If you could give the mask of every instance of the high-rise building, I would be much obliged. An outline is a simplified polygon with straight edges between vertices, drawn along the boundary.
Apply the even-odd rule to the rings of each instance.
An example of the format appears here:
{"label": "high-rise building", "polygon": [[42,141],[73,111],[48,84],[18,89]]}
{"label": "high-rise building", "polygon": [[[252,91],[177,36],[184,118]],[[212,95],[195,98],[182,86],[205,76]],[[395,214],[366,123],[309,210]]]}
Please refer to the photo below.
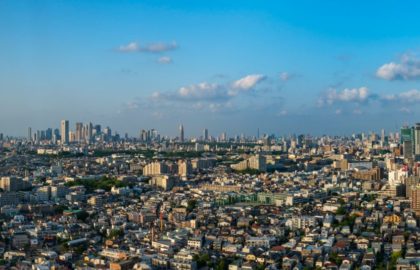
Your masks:
{"label": "high-rise building", "polygon": [[414,131],[414,154],[416,155],[420,155],[420,123],[416,123]]}
{"label": "high-rise building", "polygon": [[79,122],[78,121],[75,125],[76,130],[75,131],[75,138],[76,136],[75,140],[78,142],[81,142],[83,139],[83,123]]}
{"label": "high-rise building", "polygon": [[401,141],[402,144],[405,141],[410,141],[414,142],[414,129],[411,127],[405,126],[401,128],[400,133],[401,131],[401,137],[400,135]]}
{"label": "high-rise building", "polygon": [[385,131],[383,128],[381,131],[381,142],[383,146],[385,143]]}
{"label": "high-rise building", "polygon": [[403,141],[403,153],[404,159],[412,159],[413,157],[413,142],[410,140],[407,140]]}
{"label": "high-rise building", "polygon": [[30,126],[28,129],[28,141],[32,141],[32,130]]}
{"label": "high-rise building", "polygon": [[91,143],[92,142],[93,132],[93,124],[91,123],[90,122],[87,126],[87,132],[86,141],[87,143]]}
{"label": "high-rise building", "polygon": [[182,124],[179,126],[180,136],[180,142],[184,142],[184,138],[185,140],[184,135],[184,128]]}
{"label": "high-rise building", "polygon": [[208,141],[209,139],[209,135],[208,130],[206,127],[203,132],[203,137],[204,141]]}
{"label": "high-rise building", "polygon": [[52,128],[48,128],[45,132],[45,139],[48,140],[52,140],[53,135],[53,131]]}
{"label": "high-rise building", "polygon": [[414,186],[412,186],[410,190],[410,195],[411,206],[412,210],[417,214],[415,215],[420,215],[420,186],[418,185]]}
{"label": "high-rise building", "polygon": [[62,120],[61,123],[61,143],[64,144],[68,144],[69,142],[69,121],[67,120]]}
{"label": "high-rise building", "polygon": [[220,135],[219,140],[223,142],[226,141],[227,141],[227,137],[226,132],[224,132]]}
{"label": "high-rise building", "polygon": [[104,137],[105,141],[110,141],[112,138],[112,131],[110,127],[106,127],[104,130]]}
{"label": "high-rise building", "polygon": [[95,125],[94,127],[94,131],[95,135],[99,135],[101,132],[101,125]]}
{"label": "high-rise building", "polygon": [[186,177],[192,173],[192,168],[191,161],[189,160],[181,160],[179,161],[178,162],[178,175],[182,177]]}

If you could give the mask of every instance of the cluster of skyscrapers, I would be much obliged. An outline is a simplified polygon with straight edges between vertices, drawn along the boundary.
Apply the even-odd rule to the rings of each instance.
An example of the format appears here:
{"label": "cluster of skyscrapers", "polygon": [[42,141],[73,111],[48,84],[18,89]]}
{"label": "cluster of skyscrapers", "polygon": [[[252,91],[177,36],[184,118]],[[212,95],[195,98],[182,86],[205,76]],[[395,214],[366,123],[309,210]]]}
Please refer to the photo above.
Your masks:
{"label": "cluster of skyscrapers", "polygon": [[31,127],[28,128],[28,140],[34,142],[38,143],[45,140],[55,143],[67,144],[76,142],[79,143],[90,143],[94,141],[95,137],[100,136],[100,138],[104,140],[108,140],[112,138],[112,133],[110,128],[108,127],[103,130],[101,129],[101,125],[94,125],[90,122],[86,124],[78,121],[75,125],[75,129],[74,131],[70,129],[70,124],[68,120],[62,120],[60,123],[60,128],[53,129],[48,127],[46,130],[38,130],[33,133]]}
{"label": "cluster of skyscrapers", "polygon": [[403,147],[404,158],[409,160],[411,159],[415,160],[419,160],[420,158],[420,123],[416,123],[413,127],[406,126],[402,128],[401,129],[401,143]]}

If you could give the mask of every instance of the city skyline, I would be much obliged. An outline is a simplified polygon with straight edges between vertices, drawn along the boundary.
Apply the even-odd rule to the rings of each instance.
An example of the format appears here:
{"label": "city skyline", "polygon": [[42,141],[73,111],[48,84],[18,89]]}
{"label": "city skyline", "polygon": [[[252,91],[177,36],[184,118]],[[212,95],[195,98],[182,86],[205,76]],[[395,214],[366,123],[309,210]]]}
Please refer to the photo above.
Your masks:
{"label": "city skyline", "polygon": [[394,129],[385,130],[384,128],[355,131],[346,134],[310,133],[285,132],[281,133],[261,131],[259,128],[249,133],[233,133],[228,130],[224,130],[220,132],[212,132],[207,128],[189,130],[189,133],[185,135],[184,124],[180,123],[170,134],[164,133],[161,134],[159,129],[153,128],[138,127],[137,131],[131,134],[118,130],[113,129],[113,127],[101,125],[97,123],[93,124],[92,121],[84,122],[62,119],[58,125],[42,128],[27,127],[26,136],[14,136],[6,133],[0,132],[1,135],[11,138],[29,138],[34,139],[42,134],[51,140],[55,136],[59,136],[64,133],[67,134],[66,144],[68,143],[72,134],[74,141],[90,141],[92,137],[92,132],[99,133],[105,133],[109,136],[117,135],[121,137],[136,138],[141,138],[145,135],[144,132],[154,132],[169,138],[178,138],[182,141],[189,139],[200,139],[204,141],[220,137],[231,138],[238,136],[244,136],[248,138],[263,138],[264,136],[287,137],[301,135],[313,137],[334,136],[340,136],[349,137],[357,135],[363,135],[367,136],[374,134],[383,137],[398,133],[406,129],[412,129],[408,126],[419,126],[420,122],[405,123],[401,126]]}
{"label": "city skyline", "polygon": [[[49,127],[45,129],[35,129],[32,134],[32,127],[28,127],[26,139],[39,141],[41,135],[43,139],[55,141],[58,140],[63,144],[67,144],[70,142],[93,142],[94,135],[103,134],[109,137],[117,136],[120,138],[140,139],[140,141],[148,141],[144,138],[152,137],[161,139],[161,135],[168,139],[176,139],[182,142],[189,140],[197,140],[204,142],[215,140],[219,140],[223,141],[237,137],[261,139],[269,137],[282,138],[289,138],[299,136],[316,137],[341,137],[339,136],[349,137],[362,136],[362,139],[375,135],[382,141],[387,137],[400,136],[401,133],[403,143],[405,137],[414,136],[414,131],[420,128],[420,122],[412,123],[411,128],[407,123],[395,130],[386,130],[382,128],[379,130],[370,130],[341,135],[325,134],[295,133],[283,134],[260,132],[259,128],[253,133],[230,134],[228,137],[226,130],[218,134],[209,132],[208,127],[198,131],[194,130],[189,134],[185,135],[184,126],[182,123],[177,127],[178,131],[175,136],[160,133],[160,131],[154,128],[148,129],[140,128],[136,134],[130,134],[113,129],[109,125],[103,128],[101,124],[94,124],[91,122],[86,123],[75,121],[72,129],[70,120],[60,120],[60,127]],[[59,138],[62,134],[66,134],[66,138],[64,142]],[[6,134],[0,133],[3,136],[14,138]],[[15,137],[18,138],[25,138],[23,137]]]}
{"label": "city skyline", "polygon": [[170,136],[177,134],[176,125],[181,122],[197,135],[206,127],[217,135],[227,130],[231,134],[254,134],[258,128],[269,134],[307,133],[340,135],[371,130],[397,130],[406,123],[414,123],[419,116],[420,88],[420,61],[418,55],[420,36],[420,22],[416,19],[419,3],[411,0],[405,6],[396,1],[381,2],[381,12],[376,12],[378,5],[362,1],[354,1],[345,3],[304,1],[297,3],[278,1],[260,3],[251,1],[198,3],[189,1],[169,1],[155,2],[117,1],[55,2],[36,4],[26,1],[1,1],[0,6],[0,22],[6,26],[1,32],[0,56],[3,60],[0,64],[2,98],[0,102],[0,132],[15,136],[26,136],[28,126],[33,128],[54,126],[62,119],[74,119],[83,122],[100,122],[122,133],[137,134],[139,128],[155,128]]}

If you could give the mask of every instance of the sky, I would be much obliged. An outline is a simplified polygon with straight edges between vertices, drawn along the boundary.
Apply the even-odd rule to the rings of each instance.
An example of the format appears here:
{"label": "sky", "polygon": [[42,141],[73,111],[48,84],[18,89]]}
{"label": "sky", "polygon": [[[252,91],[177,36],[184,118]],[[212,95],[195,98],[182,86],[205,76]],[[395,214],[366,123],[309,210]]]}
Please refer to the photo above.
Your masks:
{"label": "sky", "polygon": [[0,4],[0,133],[23,137],[30,126],[33,130],[59,127],[60,119],[68,119],[73,130],[75,122],[91,122],[110,127],[121,134],[138,135],[140,130],[154,128],[167,135],[177,135],[179,123],[184,125],[186,136],[200,136],[204,128],[208,128],[211,135],[216,136],[225,131],[229,135],[242,134],[256,135],[258,127],[261,133],[284,135],[295,133],[340,135],[381,130],[396,130],[403,125],[420,121],[420,97],[420,1],[414,1],[304,1],[193,1],[101,1],[24,1],[2,0]]}

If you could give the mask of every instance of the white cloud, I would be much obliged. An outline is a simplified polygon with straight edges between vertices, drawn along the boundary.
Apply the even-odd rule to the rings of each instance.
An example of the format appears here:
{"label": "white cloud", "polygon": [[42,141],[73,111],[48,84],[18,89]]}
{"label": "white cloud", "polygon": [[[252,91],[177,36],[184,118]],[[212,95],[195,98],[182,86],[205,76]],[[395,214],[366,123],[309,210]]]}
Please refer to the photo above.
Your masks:
{"label": "white cloud", "polygon": [[190,86],[181,87],[177,93],[179,98],[180,97],[186,99],[207,99],[205,100],[214,99],[222,99],[227,97],[227,95],[226,91],[221,85],[214,83],[202,82],[202,83],[190,85]]}
{"label": "white cloud", "polygon": [[341,91],[337,91],[336,89],[332,89],[328,91],[325,95],[321,97],[319,101],[319,105],[323,105],[326,104],[330,105],[337,102],[363,102],[367,101],[370,96],[369,91],[367,87],[362,87],[358,88],[353,88],[351,89],[347,88]]}
{"label": "white cloud", "polygon": [[165,56],[161,56],[163,57],[158,58],[158,62],[161,64],[169,64],[173,62],[171,57]]}
{"label": "white cloud", "polygon": [[402,92],[398,94],[387,95],[383,97],[383,100],[388,101],[398,101],[406,103],[412,103],[419,102],[420,100],[420,90],[414,89],[403,92]]}
{"label": "white cloud", "polygon": [[134,52],[139,50],[140,48],[138,43],[136,42],[131,42],[126,45],[123,45],[119,46],[117,50],[121,52]]}
{"label": "white cloud", "polygon": [[[241,96],[245,99],[240,101],[246,101],[251,89],[257,86],[258,83],[265,79],[265,75],[248,75],[238,80],[229,82],[219,83],[204,81],[200,83],[183,86],[173,91],[154,91],[146,100],[142,101],[140,106],[150,109],[151,107],[153,109],[159,107],[171,108],[171,110],[183,110],[187,108],[192,108],[199,111],[216,112],[231,112],[238,109],[238,103],[234,102]],[[129,108],[136,109],[137,106],[130,104]],[[247,106],[245,105],[239,103],[239,107]],[[258,96],[252,96],[253,101]]]}
{"label": "white cloud", "polygon": [[378,68],[376,73],[377,77],[387,80],[411,80],[420,79],[420,60],[413,55],[405,54],[401,58],[399,63],[393,62],[387,63]]}
{"label": "white cloud", "polygon": [[181,87],[177,91],[173,92],[156,92],[151,95],[152,99],[157,100],[161,99],[172,100],[197,101],[209,102],[212,101],[226,101],[231,99],[237,96],[240,92],[243,93],[253,88],[260,82],[265,79],[265,76],[257,74],[258,75],[249,75],[242,78],[231,83],[223,84],[216,83],[204,82],[199,83]]}
{"label": "white cloud", "polygon": [[252,75],[248,75],[238,80],[233,82],[232,87],[233,89],[242,90],[248,90],[255,87],[257,84],[266,78],[266,76],[259,74],[250,74]]}
{"label": "white cloud", "polygon": [[177,43],[176,42],[166,43],[159,42],[146,45],[142,46],[137,42],[131,42],[127,44],[119,46],[116,51],[127,53],[134,52],[142,52],[159,53],[177,49],[178,47]]}

